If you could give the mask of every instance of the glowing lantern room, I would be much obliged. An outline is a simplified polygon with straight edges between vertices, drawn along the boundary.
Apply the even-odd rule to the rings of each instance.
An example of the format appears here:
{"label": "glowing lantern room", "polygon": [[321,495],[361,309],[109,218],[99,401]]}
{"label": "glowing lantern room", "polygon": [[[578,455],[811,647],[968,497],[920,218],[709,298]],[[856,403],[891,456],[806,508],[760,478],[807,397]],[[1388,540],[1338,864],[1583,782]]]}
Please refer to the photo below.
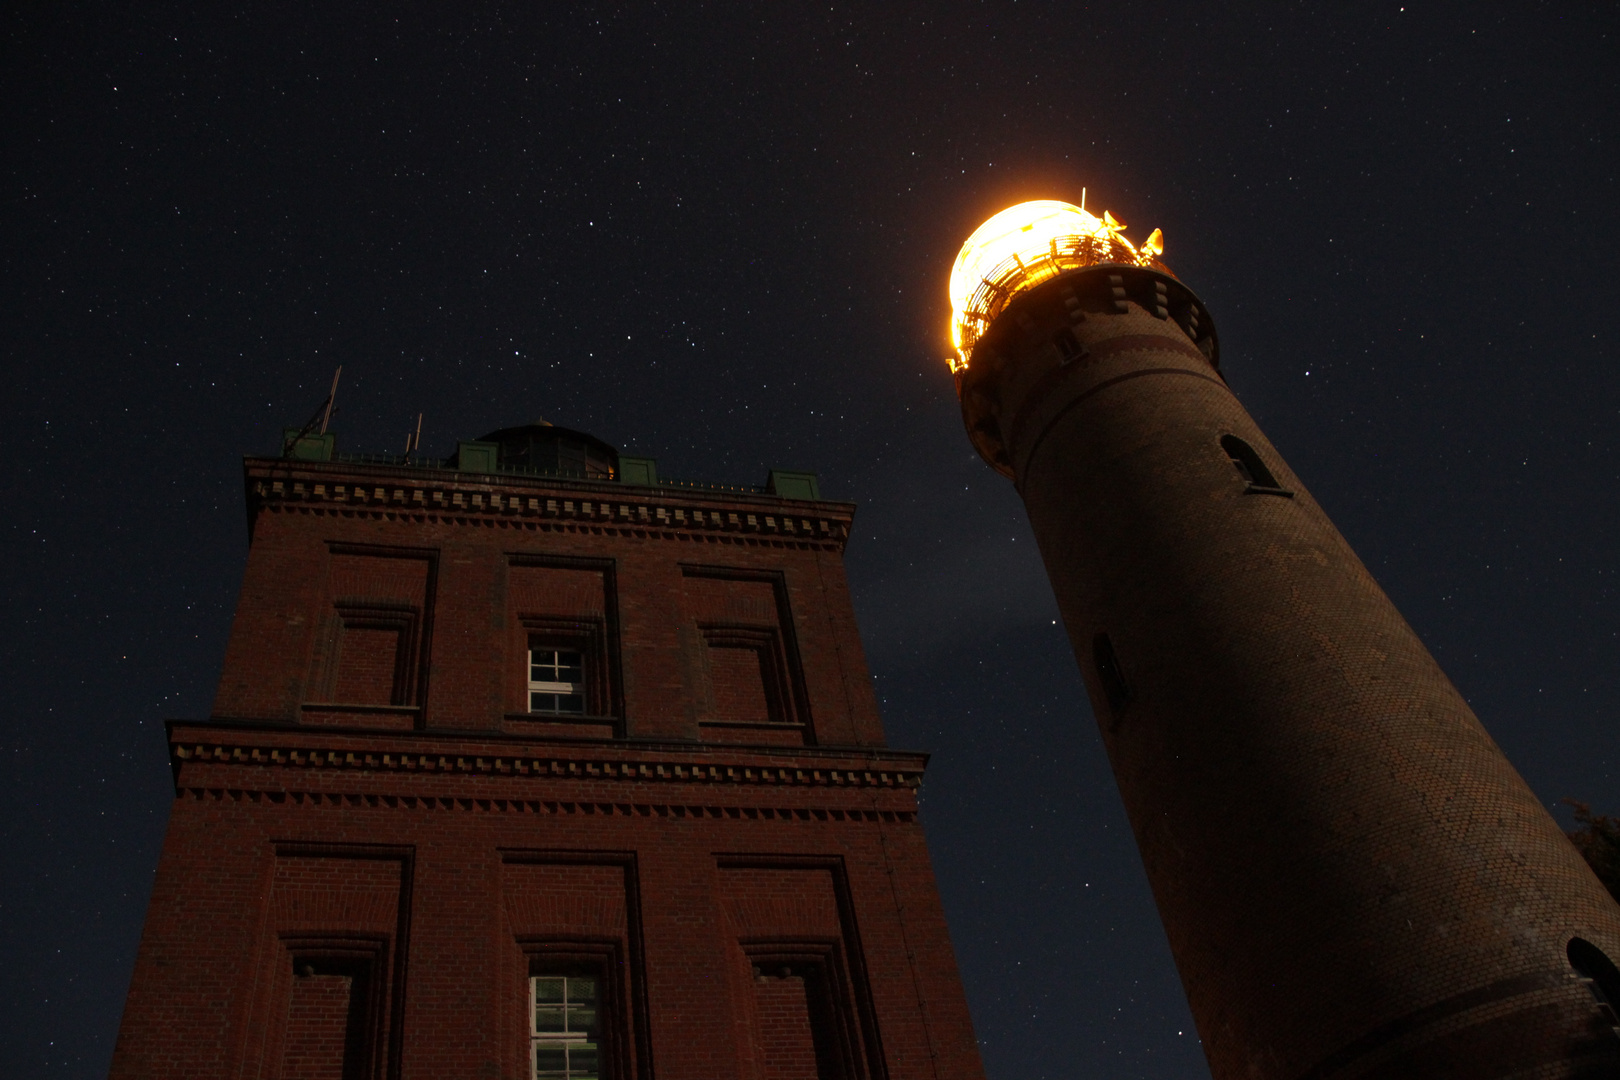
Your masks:
{"label": "glowing lantern room", "polygon": [[952,306],[951,341],[957,355],[950,361],[954,371],[966,368],[974,344],[1013,296],[1070,269],[1108,263],[1150,267],[1169,274],[1157,257],[1163,250],[1163,235],[1157,228],[1138,250],[1123,235],[1124,224],[1105,211],[1101,219],[1074,205],[1056,200],[1035,200],[1008,207],[983,223],[962,246],[948,283]]}

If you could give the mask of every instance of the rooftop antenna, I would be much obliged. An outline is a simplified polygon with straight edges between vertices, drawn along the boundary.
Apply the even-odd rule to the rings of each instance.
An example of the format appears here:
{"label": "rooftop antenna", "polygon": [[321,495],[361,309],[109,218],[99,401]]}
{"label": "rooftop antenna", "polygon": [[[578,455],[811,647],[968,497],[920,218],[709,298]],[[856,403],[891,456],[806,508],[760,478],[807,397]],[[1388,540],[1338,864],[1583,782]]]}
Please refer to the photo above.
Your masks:
{"label": "rooftop antenna", "polygon": [[1083,212],[1085,208],[1086,196],[1086,190],[1087,190],[1084,186],[1082,189],[1082,198],[1080,206],[1081,211]]}
{"label": "rooftop antenna", "polygon": [[335,402],[335,396],[342,369],[341,365],[336,368],[330,392],[326,402],[325,413],[322,419],[320,430],[320,434],[325,435]]}
{"label": "rooftop antenna", "polygon": [[318,406],[308,422],[295,434],[290,434],[284,442],[282,456],[290,457],[295,447],[314,429],[318,417],[320,421],[320,435],[326,434],[330,418],[334,411],[335,395],[342,368],[339,366],[335,373],[331,391],[323,403]]}
{"label": "rooftop antenna", "polygon": [[414,436],[408,432],[405,453],[407,457],[416,449],[419,449],[420,441],[420,436],[423,418],[423,414],[419,412],[418,419]]}

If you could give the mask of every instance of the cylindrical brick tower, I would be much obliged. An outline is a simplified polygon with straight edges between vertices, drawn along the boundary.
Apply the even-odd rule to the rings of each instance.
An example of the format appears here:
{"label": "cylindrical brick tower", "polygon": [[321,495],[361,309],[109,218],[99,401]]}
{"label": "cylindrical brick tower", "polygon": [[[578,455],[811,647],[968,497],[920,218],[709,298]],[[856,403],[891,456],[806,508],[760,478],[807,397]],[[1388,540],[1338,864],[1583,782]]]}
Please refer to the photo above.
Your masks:
{"label": "cylindrical brick tower", "polygon": [[953,280],[957,384],[969,436],[989,464],[1012,479],[1023,497],[1085,681],[1212,1070],[1217,1079],[1620,1077],[1620,1035],[1611,1001],[1620,1002],[1620,911],[1347,543],[1223,381],[1213,323],[1197,297],[1159,263],[1160,235],[1134,249],[1113,219],[1046,202],[997,214],[967,243]]}

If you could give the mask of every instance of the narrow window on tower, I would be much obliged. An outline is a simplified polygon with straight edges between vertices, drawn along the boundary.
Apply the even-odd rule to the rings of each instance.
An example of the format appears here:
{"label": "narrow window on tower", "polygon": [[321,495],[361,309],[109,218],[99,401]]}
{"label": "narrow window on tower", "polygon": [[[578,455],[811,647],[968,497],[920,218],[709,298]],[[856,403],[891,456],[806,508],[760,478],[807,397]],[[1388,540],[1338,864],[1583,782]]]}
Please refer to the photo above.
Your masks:
{"label": "narrow window on tower", "polygon": [[[1591,994],[1611,1026],[1620,1025],[1620,1016],[1616,1015],[1620,1007],[1620,970],[1600,948],[1585,939],[1576,936],[1567,943],[1567,956],[1573,970]],[[1620,1035],[1620,1026],[1615,1026],[1616,1033]]]}
{"label": "narrow window on tower", "polygon": [[601,1076],[599,991],[602,981],[594,976],[539,975],[531,978],[531,1059],[533,1080],[598,1080]]}
{"label": "narrow window on tower", "polygon": [[539,638],[531,638],[528,654],[529,679],[528,684],[529,712],[559,715],[584,715],[587,711],[587,690],[584,653],[576,648],[558,647]]}
{"label": "narrow window on tower", "polygon": [[1087,355],[1087,351],[1069,327],[1064,327],[1054,334],[1052,341],[1059,354],[1060,364],[1068,364]]}
{"label": "narrow window on tower", "polygon": [[1111,709],[1116,715],[1122,711],[1132,697],[1110,639],[1106,633],[1098,633],[1094,639],[1093,646],[1094,666],[1105,697]]}
{"label": "narrow window on tower", "polygon": [[1278,494],[1290,497],[1293,493],[1281,487],[1265,463],[1248,443],[1234,435],[1228,434],[1221,437],[1220,444],[1235,469],[1245,482],[1250,493]]}

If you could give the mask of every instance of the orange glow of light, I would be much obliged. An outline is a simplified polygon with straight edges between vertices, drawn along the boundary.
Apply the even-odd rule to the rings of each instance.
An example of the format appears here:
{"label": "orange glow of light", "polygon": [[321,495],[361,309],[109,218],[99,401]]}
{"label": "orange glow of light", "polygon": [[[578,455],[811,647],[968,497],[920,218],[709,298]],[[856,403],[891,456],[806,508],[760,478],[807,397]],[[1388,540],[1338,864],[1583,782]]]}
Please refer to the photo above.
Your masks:
{"label": "orange glow of light", "polygon": [[948,288],[952,305],[951,344],[957,355],[949,361],[954,372],[966,369],[973,346],[1013,296],[1066,270],[1105,263],[1145,266],[1168,272],[1157,260],[1163,249],[1163,232],[1155,229],[1139,250],[1123,236],[1124,224],[1105,211],[1101,219],[1072,204],[1048,199],[1015,204],[986,220],[963,245],[952,271]]}

